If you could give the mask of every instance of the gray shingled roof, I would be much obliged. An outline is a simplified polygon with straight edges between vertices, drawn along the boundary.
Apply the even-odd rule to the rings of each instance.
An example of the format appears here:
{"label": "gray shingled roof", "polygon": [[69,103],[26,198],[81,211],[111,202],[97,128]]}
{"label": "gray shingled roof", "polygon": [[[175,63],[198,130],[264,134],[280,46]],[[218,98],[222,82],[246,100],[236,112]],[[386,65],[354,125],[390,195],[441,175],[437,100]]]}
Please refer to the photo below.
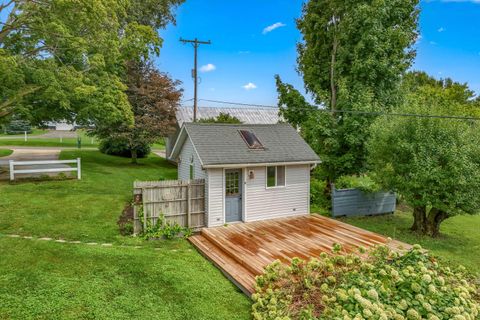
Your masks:
{"label": "gray shingled roof", "polygon": [[[320,159],[310,147],[290,125],[285,123],[266,125],[245,125],[185,123],[185,129],[195,147],[204,166],[222,164],[244,164],[267,163],[310,162],[319,162]],[[263,145],[265,149],[261,150],[249,149],[239,132],[240,128],[252,131]]]}
{"label": "gray shingled roof", "polygon": [[[197,119],[213,118],[218,116],[221,112],[226,113],[239,119],[243,124],[275,124],[279,122],[280,118],[278,114],[279,110],[275,108],[241,107],[243,108],[217,107],[198,107]],[[180,127],[185,123],[193,122],[193,107],[181,107],[177,109],[176,115],[177,121]]]}

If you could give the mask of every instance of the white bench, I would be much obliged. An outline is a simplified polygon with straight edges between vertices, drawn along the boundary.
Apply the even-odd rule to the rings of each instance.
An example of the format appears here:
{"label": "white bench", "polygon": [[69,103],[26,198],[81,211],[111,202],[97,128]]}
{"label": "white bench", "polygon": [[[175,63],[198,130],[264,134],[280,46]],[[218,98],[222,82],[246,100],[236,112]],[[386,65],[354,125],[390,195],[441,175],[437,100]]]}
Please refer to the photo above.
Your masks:
{"label": "white bench", "polygon": [[[40,173],[72,172],[75,171],[77,172],[77,179],[80,180],[81,178],[81,160],[82,159],[78,158],[74,160],[53,160],[31,161],[20,161],[10,160],[9,163],[10,179],[12,182],[15,178],[15,174]],[[19,169],[15,169],[15,167],[23,166],[52,165],[56,164],[76,164],[76,167],[63,167],[53,168]]]}

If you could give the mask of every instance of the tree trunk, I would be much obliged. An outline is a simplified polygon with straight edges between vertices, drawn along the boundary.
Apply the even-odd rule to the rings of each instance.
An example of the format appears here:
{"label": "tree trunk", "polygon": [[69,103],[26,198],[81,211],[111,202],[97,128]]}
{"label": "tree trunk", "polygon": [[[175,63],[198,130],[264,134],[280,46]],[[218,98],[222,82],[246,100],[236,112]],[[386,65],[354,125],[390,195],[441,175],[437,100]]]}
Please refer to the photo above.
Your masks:
{"label": "tree trunk", "polygon": [[137,160],[138,156],[137,155],[137,151],[136,149],[132,149],[131,152],[131,163],[136,164],[137,164]]}
{"label": "tree trunk", "polygon": [[426,230],[426,222],[427,218],[426,213],[426,206],[415,206],[414,209],[413,213],[414,221],[412,227],[411,225],[411,230],[417,232],[424,234]]}
{"label": "tree trunk", "polygon": [[441,210],[436,208],[432,208],[429,212],[426,222],[426,227],[425,234],[430,235],[428,236],[434,237],[438,236],[440,232],[440,226],[442,222],[448,218],[448,214],[445,212]]}

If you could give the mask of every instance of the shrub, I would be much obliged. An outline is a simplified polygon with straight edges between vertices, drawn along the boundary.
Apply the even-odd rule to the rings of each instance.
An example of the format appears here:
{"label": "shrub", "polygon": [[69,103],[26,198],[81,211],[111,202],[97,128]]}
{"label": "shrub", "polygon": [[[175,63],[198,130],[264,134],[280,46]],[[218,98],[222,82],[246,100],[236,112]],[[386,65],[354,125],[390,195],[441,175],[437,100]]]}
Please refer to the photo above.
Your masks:
{"label": "shrub", "polygon": [[338,253],[343,250],[337,245],[333,250],[332,256],[322,252],[319,259],[307,261],[294,258],[289,267],[277,261],[267,267],[264,274],[257,277],[256,292],[252,297],[254,301],[252,312],[255,319],[340,319],[344,320],[375,319],[385,320],[390,319],[422,319],[437,320],[444,319],[471,320],[478,319],[480,309],[479,292],[463,268],[455,270],[440,265],[417,245],[401,256],[386,247],[379,247],[365,254],[363,249],[363,258],[352,254]]}
{"label": "shrub", "polygon": [[327,211],[331,209],[331,200],[329,194],[327,194],[326,185],[325,181],[312,178],[310,184],[310,196],[311,194],[310,201],[315,208],[319,208]]}
{"label": "shrub", "polygon": [[24,120],[12,120],[8,125],[6,128],[6,133],[10,135],[20,134],[25,132],[26,131],[28,133],[32,133],[32,129],[29,122]]}
{"label": "shrub", "polygon": [[[131,158],[131,150],[128,145],[124,140],[120,139],[115,139],[105,139],[100,142],[99,150],[103,153],[111,155],[119,156],[124,157]],[[151,151],[151,147],[147,144],[145,144],[138,148],[137,149],[137,158],[145,158]]]}
{"label": "shrub", "polygon": [[220,112],[218,116],[216,117],[207,118],[199,119],[198,122],[201,123],[216,123],[235,124],[240,124],[242,123],[240,119],[227,113]]}
{"label": "shrub", "polygon": [[351,176],[342,176],[336,180],[335,185],[336,189],[348,189],[355,188],[368,193],[377,192],[381,190],[380,186],[373,181],[369,176],[365,175],[357,176],[353,175]]}
{"label": "shrub", "polygon": [[153,225],[147,221],[147,229],[143,232],[141,236],[145,239],[154,239],[165,238],[170,240],[179,237],[189,237],[192,233],[192,229],[180,226],[177,222],[171,222],[166,220],[163,214],[161,214],[156,224]]}

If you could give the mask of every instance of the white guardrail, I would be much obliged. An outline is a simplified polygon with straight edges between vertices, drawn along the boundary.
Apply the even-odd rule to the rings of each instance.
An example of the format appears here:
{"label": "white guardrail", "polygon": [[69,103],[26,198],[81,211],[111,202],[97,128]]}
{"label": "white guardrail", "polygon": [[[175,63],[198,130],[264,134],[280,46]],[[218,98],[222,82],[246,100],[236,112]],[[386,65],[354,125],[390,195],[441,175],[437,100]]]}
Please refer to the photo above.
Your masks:
{"label": "white guardrail", "polygon": [[[81,181],[81,159],[77,158],[76,160],[53,160],[31,161],[20,161],[10,160],[9,163],[10,179],[12,182],[15,178],[15,174],[40,173],[70,172],[77,171],[77,179]],[[76,164],[76,167],[69,167],[47,168],[22,169],[18,170],[14,167],[21,166],[30,166],[53,165],[57,164]]]}

